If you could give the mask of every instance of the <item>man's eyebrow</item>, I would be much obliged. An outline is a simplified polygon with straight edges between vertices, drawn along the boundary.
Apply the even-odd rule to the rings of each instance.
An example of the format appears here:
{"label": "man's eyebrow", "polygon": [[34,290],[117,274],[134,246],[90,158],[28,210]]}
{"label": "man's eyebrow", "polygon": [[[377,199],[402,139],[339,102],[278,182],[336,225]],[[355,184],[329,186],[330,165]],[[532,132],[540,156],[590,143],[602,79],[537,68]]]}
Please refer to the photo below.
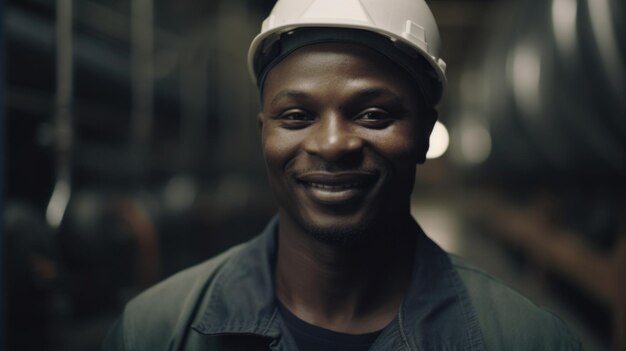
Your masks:
{"label": "man's eyebrow", "polygon": [[277,101],[284,98],[305,98],[309,96],[308,94],[302,91],[298,90],[283,90],[276,94],[270,102],[270,105],[274,104]]}
{"label": "man's eyebrow", "polygon": [[366,101],[372,100],[376,98],[389,98],[393,100],[397,103],[402,104],[404,100],[398,95],[391,90],[387,88],[383,87],[371,87],[358,91],[355,95],[351,100],[353,100],[357,102]]}

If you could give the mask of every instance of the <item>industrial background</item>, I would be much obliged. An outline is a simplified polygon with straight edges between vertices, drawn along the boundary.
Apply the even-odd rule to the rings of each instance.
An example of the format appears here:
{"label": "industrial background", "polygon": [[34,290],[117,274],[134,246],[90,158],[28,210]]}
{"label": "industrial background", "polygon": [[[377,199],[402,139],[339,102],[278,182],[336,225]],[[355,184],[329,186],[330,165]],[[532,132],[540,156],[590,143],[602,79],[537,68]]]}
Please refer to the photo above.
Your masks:
{"label": "industrial background", "polygon": [[[1,266],[0,350],[95,350],[127,300],[156,282],[257,234],[276,210],[266,182],[255,115],[259,108],[257,92],[247,73],[246,51],[274,0],[56,0],[5,0],[1,6],[0,139],[2,228],[0,232]],[[442,56],[448,64],[449,89],[443,102],[427,163],[418,168],[412,211],[426,232],[445,249],[464,257],[560,316],[580,336],[586,350],[626,350],[626,147],[624,2],[620,0],[428,0],[438,21],[443,41]]]}

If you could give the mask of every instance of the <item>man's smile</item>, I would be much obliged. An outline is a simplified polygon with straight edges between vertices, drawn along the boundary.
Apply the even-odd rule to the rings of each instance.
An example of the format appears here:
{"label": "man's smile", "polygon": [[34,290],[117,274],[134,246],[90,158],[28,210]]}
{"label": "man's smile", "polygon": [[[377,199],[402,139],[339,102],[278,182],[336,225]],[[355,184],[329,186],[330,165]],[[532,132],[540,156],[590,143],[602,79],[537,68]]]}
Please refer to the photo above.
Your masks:
{"label": "man's smile", "polygon": [[308,197],[314,202],[324,205],[341,205],[348,204],[365,196],[376,182],[379,177],[378,172],[370,171],[326,172],[310,172],[300,173],[295,176],[296,182],[301,186]]}

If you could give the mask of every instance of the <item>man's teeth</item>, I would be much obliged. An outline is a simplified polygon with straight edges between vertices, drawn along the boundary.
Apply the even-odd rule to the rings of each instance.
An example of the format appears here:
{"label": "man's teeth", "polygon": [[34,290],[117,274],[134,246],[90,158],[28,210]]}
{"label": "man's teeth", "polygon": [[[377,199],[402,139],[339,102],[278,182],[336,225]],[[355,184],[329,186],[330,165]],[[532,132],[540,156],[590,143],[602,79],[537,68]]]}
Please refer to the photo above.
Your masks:
{"label": "man's teeth", "polygon": [[311,182],[307,182],[307,186],[308,185],[312,187],[327,190],[337,190],[354,188],[360,186],[360,184],[356,182],[352,183],[338,184],[324,184]]}

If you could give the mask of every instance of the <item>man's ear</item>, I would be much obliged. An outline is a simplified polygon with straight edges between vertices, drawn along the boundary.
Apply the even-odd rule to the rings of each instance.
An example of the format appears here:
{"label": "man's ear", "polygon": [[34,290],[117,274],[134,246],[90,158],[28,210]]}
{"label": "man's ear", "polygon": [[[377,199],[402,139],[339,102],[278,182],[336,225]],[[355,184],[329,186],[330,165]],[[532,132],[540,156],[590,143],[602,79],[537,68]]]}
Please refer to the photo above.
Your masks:
{"label": "man's ear", "polygon": [[430,135],[438,118],[438,111],[432,107],[428,112],[424,114],[422,119],[422,123],[420,123],[420,129],[418,132],[418,158],[417,163],[422,164],[425,162],[427,153],[429,148]]}
{"label": "man's ear", "polygon": [[257,115],[257,121],[259,129],[260,130],[262,130],[264,118],[263,112],[259,112]]}

